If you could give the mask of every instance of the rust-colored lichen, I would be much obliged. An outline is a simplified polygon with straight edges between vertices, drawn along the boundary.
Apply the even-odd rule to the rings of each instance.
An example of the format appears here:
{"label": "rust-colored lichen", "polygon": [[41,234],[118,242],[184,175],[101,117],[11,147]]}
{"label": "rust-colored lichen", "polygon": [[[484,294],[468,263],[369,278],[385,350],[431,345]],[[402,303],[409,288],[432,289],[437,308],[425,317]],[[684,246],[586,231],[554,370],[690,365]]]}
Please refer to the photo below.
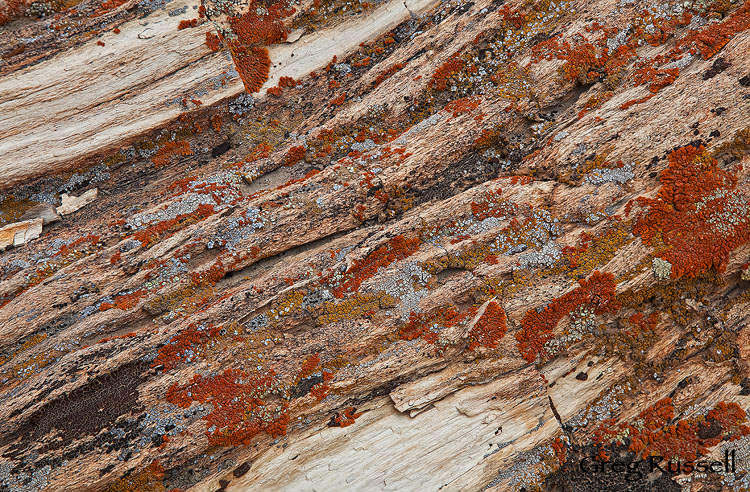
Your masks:
{"label": "rust-colored lichen", "polygon": [[185,409],[194,401],[211,404],[213,411],[204,417],[208,429],[206,433],[211,445],[229,446],[248,445],[253,437],[264,431],[273,437],[284,435],[289,420],[286,409],[286,404],[269,404],[265,400],[275,387],[273,371],[262,375],[251,375],[241,370],[227,369],[222,373],[208,378],[196,374],[189,383],[183,386],[173,385],[167,390],[166,400]]}
{"label": "rust-colored lichen", "polygon": [[363,414],[360,412],[356,412],[356,408],[352,407],[348,407],[341,412],[336,415],[333,419],[333,423],[340,427],[346,427],[355,423],[355,420]]}
{"label": "rust-colored lichen", "polygon": [[248,93],[258,92],[262,87],[268,78],[270,71],[271,62],[267,48],[263,47],[242,47],[232,43],[230,46],[230,51],[232,55],[239,74]]}
{"label": "rust-colored lichen", "polygon": [[185,156],[192,155],[193,153],[188,142],[183,140],[178,141],[170,141],[164,144],[151,159],[156,167],[161,167],[167,165],[170,161],[171,157],[176,155]]}
{"label": "rust-colored lichen", "polygon": [[428,83],[428,87],[439,92],[445,91],[448,87],[449,79],[464,68],[466,61],[457,54],[454,54],[435,71]]}
{"label": "rust-colored lichen", "polygon": [[596,315],[608,312],[616,312],[619,308],[619,304],[615,297],[615,286],[613,274],[594,271],[590,277],[579,281],[579,287],[555,299],[539,311],[535,309],[528,310],[521,321],[522,329],[515,334],[518,349],[524,359],[528,362],[532,362],[540,355],[545,356],[545,344],[554,337],[553,332],[558,323],[576,308],[585,305],[590,307]]}
{"label": "rust-colored lichen", "polygon": [[389,240],[386,244],[380,247],[365,257],[354,261],[344,274],[344,279],[333,290],[333,294],[339,298],[343,298],[345,292],[355,292],[365,280],[375,275],[380,267],[385,267],[396,261],[402,260],[415,252],[419,247],[420,242],[419,238],[406,238],[402,235],[398,235]]}
{"label": "rust-colored lichen", "polygon": [[623,423],[616,427],[612,427],[610,422],[603,422],[594,433],[594,443],[601,448],[600,457],[608,457],[603,447],[622,434],[629,435],[630,443],[628,450],[645,459],[653,455],[661,456],[666,460],[675,459],[694,461],[700,456],[707,455],[709,448],[716,446],[723,440],[738,438],[750,434],[750,429],[742,423],[746,421],[746,413],[735,403],[720,402],[704,416],[682,419],[674,423],[670,424],[676,414],[672,399],[668,397],[658,401],[652,406],[641,412],[634,423]]}
{"label": "rust-colored lichen", "polygon": [[290,166],[295,164],[301,161],[305,158],[306,152],[306,147],[299,145],[301,146],[294,146],[289,149],[286,155],[285,161],[285,165]]}
{"label": "rust-colored lichen", "polygon": [[647,210],[637,216],[633,229],[634,234],[640,236],[645,244],[659,248],[659,255],[672,265],[671,277],[678,278],[684,275],[694,277],[713,267],[721,273],[725,270],[731,251],[750,240],[750,222],[748,218],[750,207],[744,196],[736,191],[737,178],[734,173],[720,169],[716,159],[712,158],[703,146],[696,147],[689,145],[670,152],[668,159],[669,165],[661,174],[661,187],[654,199],[639,197],[636,202]]}
{"label": "rust-colored lichen", "polygon": [[206,32],[206,38],[205,43],[208,48],[215,52],[221,50],[223,46],[222,43],[224,38],[219,35],[210,32]]}
{"label": "rust-colored lichen", "polygon": [[473,350],[481,346],[491,348],[495,348],[500,340],[505,334],[507,330],[507,318],[505,312],[497,302],[491,301],[487,306],[484,312],[476,323],[468,333],[469,345],[469,349]]}
{"label": "rust-colored lichen", "polygon": [[147,467],[139,473],[121,478],[116,481],[106,488],[104,492],[165,492],[163,481],[165,473],[163,468],[159,461],[155,460]]}

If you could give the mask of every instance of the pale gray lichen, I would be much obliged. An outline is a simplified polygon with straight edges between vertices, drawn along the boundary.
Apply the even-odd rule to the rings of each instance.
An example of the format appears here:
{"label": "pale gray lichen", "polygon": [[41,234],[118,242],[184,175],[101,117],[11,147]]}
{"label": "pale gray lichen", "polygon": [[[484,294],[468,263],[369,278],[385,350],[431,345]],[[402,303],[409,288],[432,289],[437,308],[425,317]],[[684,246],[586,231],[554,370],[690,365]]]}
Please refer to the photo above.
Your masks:
{"label": "pale gray lichen", "polygon": [[521,453],[517,458],[513,465],[506,469],[500,471],[498,474],[491,482],[480,490],[483,491],[504,484],[506,490],[536,489],[543,477],[550,473],[554,470],[545,462],[545,458],[554,456],[554,451],[548,446],[543,446]]}
{"label": "pale gray lichen", "polygon": [[665,280],[669,279],[671,275],[672,267],[671,263],[661,258],[654,258],[652,262],[653,271],[656,278],[660,280]]}
{"label": "pale gray lichen", "polygon": [[634,178],[634,163],[630,163],[620,168],[607,168],[595,169],[584,177],[584,182],[595,185],[599,185],[607,183],[613,183],[622,184]]}
{"label": "pale gray lichen", "polygon": [[250,95],[246,93],[243,93],[235,99],[229,102],[228,108],[230,113],[237,115],[242,115],[249,112],[253,108],[254,104],[254,98]]}
{"label": "pale gray lichen", "polygon": [[558,245],[553,241],[549,241],[542,246],[538,251],[529,251],[522,253],[519,257],[518,264],[514,269],[522,269],[539,266],[546,267],[548,268],[553,266],[561,259],[561,251]]}
{"label": "pale gray lichen", "polygon": [[186,195],[179,200],[171,203],[166,208],[153,212],[149,212],[137,214],[127,220],[126,225],[134,229],[144,228],[156,223],[174,219],[179,215],[183,215],[190,214],[196,211],[200,205],[214,205],[215,201],[209,194],[203,194],[191,193]]}
{"label": "pale gray lichen", "polygon": [[24,472],[20,472],[15,474],[11,473],[13,467],[10,463],[4,462],[0,464],[0,484],[3,490],[10,492],[38,492],[46,488],[49,484],[49,475],[52,470],[51,466],[47,465],[38,468],[30,475]]}
{"label": "pale gray lichen", "polygon": [[[427,272],[416,262],[410,261],[399,265],[395,268],[389,269],[387,274],[384,279],[380,278],[375,278],[369,283],[381,291],[392,297],[399,299],[401,301],[397,307],[402,320],[407,320],[411,312],[420,312],[419,301],[427,296],[428,292],[426,288],[427,283],[432,276]],[[421,289],[415,289],[415,284],[421,286]]]}
{"label": "pale gray lichen", "polygon": [[268,213],[256,207],[250,207],[244,211],[241,215],[228,218],[218,229],[215,234],[207,243],[207,248],[211,249],[218,246],[221,246],[228,250],[234,250],[239,243],[248,238],[255,232],[274,222],[268,215]]}
{"label": "pale gray lichen", "polygon": [[579,412],[565,423],[568,427],[575,428],[582,428],[593,422],[600,422],[613,416],[619,408],[622,403],[622,398],[626,391],[630,390],[629,382],[622,385],[616,385],[604,395],[587,408]]}
{"label": "pale gray lichen", "polygon": [[394,144],[403,146],[407,144],[409,140],[409,137],[418,133],[442,120],[445,116],[442,112],[438,112],[414,125],[405,132],[398,138],[394,142]]}

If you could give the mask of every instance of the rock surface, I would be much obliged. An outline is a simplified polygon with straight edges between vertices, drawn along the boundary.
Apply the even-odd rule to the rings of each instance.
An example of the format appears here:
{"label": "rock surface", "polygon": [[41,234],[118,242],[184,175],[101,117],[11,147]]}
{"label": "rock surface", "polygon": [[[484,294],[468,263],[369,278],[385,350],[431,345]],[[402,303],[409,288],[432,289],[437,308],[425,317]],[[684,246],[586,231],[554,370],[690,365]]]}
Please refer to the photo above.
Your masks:
{"label": "rock surface", "polygon": [[[527,490],[745,490],[750,488],[750,331],[750,2],[433,1],[192,3],[183,0],[12,2],[0,6],[0,424],[0,490],[24,491]],[[581,470],[581,460],[722,459],[734,450],[736,469],[713,473],[648,473]]]}

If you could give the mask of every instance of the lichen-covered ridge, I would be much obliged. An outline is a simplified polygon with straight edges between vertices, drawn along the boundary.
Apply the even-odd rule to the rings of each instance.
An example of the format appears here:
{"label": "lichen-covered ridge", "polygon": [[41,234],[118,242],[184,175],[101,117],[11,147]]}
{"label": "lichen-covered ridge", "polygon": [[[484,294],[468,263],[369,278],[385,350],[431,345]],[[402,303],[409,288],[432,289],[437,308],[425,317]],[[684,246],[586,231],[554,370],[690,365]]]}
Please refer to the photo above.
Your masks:
{"label": "lichen-covered ridge", "polygon": [[[540,0],[536,2],[423,2],[400,21],[380,16],[388,2],[205,2],[172,14],[171,4],[108,2],[8,4],[0,13],[0,38],[29,41],[1,52],[0,87],[11,87],[15,72],[64,61],[76,50],[107,48],[76,32],[96,25],[104,37],[123,34],[150,15],[166,17],[171,34],[152,40],[152,57],[179,38],[208,53],[179,69],[205,77],[205,61],[220,55],[233,71],[215,74],[215,88],[169,95],[170,117],[118,142],[105,157],[76,146],[57,171],[0,184],[0,228],[21,222],[88,190],[98,189],[96,200],[46,220],[41,235],[0,253],[0,490],[499,490],[743,490],[750,487],[750,470],[701,476],[659,473],[629,481],[617,473],[581,474],[582,457],[646,459],[652,454],[685,461],[734,449],[742,463],[750,463],[748,428],[750,283],[750,2],[733,1],[637,3]],[[367,42],[325,54],[325,61],[299,77],[292,68],[313,42],[373,21],[383,29]]]}

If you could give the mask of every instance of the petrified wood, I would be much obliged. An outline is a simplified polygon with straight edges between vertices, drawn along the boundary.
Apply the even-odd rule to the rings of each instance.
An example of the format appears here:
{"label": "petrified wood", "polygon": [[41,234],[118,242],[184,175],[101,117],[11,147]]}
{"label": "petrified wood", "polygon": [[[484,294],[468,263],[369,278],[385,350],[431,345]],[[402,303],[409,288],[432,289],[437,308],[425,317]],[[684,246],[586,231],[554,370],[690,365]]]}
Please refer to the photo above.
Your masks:
{"label": "petrified wood", "polygon": [[[0,1],[0,224],[0,491],[94,491],[459,490],[463,491],[742,490],[750,489],[750,327],[750,1],[408,1],[274,0],[244,2],[167,0]],[[644,460],[627,473],[613,464]]]}

